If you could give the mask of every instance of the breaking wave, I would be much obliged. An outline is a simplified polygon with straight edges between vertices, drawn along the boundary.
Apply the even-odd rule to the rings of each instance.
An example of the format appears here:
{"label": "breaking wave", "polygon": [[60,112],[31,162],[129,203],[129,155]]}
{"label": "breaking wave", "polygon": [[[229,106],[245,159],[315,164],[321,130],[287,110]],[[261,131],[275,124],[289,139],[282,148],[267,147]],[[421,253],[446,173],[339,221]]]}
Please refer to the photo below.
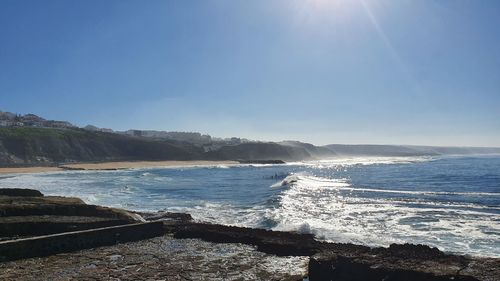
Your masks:
{"label": "breaking wave", "polygon": [[[439,202],[421,198],[422,195],[430,196],[437,195],[468,196],[500,196],[500,193],[480,192],[450,192],[383,190],[353,187],[346,178],[335,179],[323,178],[302,173],[290,175],[283,180],[273,185],[287,187],[280,196],[280,205],[272,212],[272,219],[279,223],[273,229],[313,233],[322,240],[380,246],[387,246],[392,243],[404,243],[410,241],[435,246],[451,252],[482,254],[493,251],[496,255],[500,255],[499,251],[494,249],[489,244],[500,236],[500,207],[487,207],[475,204],[463,204],[451,202]],[[366,193],[389,193],[390,197],[366,196]],[[415,195],[411,198],[399,198],[393,195]]]}
{"label": "breaking wave", "polygon": [[460,158],[446,159],[427,157],[358,157],[276,165],[271,164],[198,167],[184,168],[153,168],[112,171],[71,171],[30,174],[5,175],[0,178],[0,187],[20,187],[36,189],[47,195],[56,195],[80,197],[87,203],[144,211],[156,211],[189,212],[196,220],[231,225],[293,231],[316,234],[317,239],[339,242],[349,242],[373,246],[387,246],[392,243],[419,243],[434,246],[449,252],[500,257],[500,158]]}

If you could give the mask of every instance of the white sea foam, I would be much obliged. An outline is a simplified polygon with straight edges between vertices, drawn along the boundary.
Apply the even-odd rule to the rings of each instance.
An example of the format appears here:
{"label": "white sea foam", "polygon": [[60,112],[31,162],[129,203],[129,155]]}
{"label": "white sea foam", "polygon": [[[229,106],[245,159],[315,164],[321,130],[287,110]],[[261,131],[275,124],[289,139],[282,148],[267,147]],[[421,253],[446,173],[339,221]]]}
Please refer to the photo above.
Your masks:
{"label": "white sea foam", "polygon": [[260,206],[255,206],[255,207],[243,210],[239,209],[231,204],[227,203],[201,202],[194,207],[174,208],[166,209],[170,211],[185,212],[190,213],[195,220],[199,221],[245,227],[251,226],[255,227],[261,224],[262,219],[265,217],[266,209]]}
{"label": "white sea foam", "polygon": [[434,161],[440,158],[435,157],[427,156],[398,157],[356,157],[340,157],[342,156],[328,159],[316,160],[300,162],[290,162],[286,165],[301,166],[307,166],[319,168],[346,167],[356,165],[364,165],[387,164],[406,164],[420,162]]}
{"label": "white sea foam", "polygon": [[[303,174],[293,175],[282,181],[290,187],[285,190],[280,197],[280,206],[269,215],[279,224],[273,229],[282,230],[308,231],[326,240],[334,241],[358,243],[370,245],[387,246],[392,243],[400,243],[407,242],[428,244],[449,251],[461,253],[471,253],[479,255],[486,252],[500,257],[500,251],[491,248],[491,243],[480,243],[492,239],[491,233],[500,233],[500,215],[461,208],[460,204],[443,204],[435,202],[427,207],[417,200],[413,202],[409,200],[403,202],[392,199],[358,197],[355,193],[347,194],[341,191],[362,192],[387,192],[402,193],[398,190],[382,190],[360,189],[349,186],[349,182],[344,179],[328,179]],[[410,194],[437,194],[432,192],[410,192]]]}
{"label": "white sea foam", "polygon": [[447,195],[470,196],[500,196],[500,193],[482,192],[449,192],[441,191],[443,192],[437,191],[418,191],[396,190],[380,189],[362,188],[344,188],[344,190],[348,190],[362,192],[367,192],[390,193],[402,194],[423,195]]}
{"label": "white sea foam", "polygon": [[298,183],[299,181],[303,184],[307,185],[311,188],[334,188],[349,187],[348,179],[330,179],[313,176],[307,173],[298,173],[294,174],[290,174],[282,180],[270,186],[272,187],[289,186]]}
{"label": "white sea foam", "polygon": [[457,192],[435,191],[414,191],[391,189],[362,188],[357,187],[353,187],[349,184],[349,180],[344,178],[336,179],[332,179],[313,176],[306,173],[302,173],[298,174],[291,174],[284,179],[270,186],[273,187],[288,186],[296,183],[300,181],[300,185],[305,185],[311,188],[337,188],[338,190],[362,192],[389,193],[419,195],[447,195],[470,196],[500,196],[500,192],[496,193],[492,192]]}
{"label": "white sea foam", "polygon": [[[427,190],[401,190],[390,188],[355,187],[348,178],[334,177],[338,172],[329,173],[332,178],[320,177],[309,172],[296,172],[273,184],[274,189],[265,187],[278,195],[273,203],[242,206],[229,201],[217,201],[210,198],[199,198],[198,193],[206,187],[213,187],[214,192],[218,192],[217,171],[206,169],[206,174],[198,177],[203,188],[190,190],[193,186],[190,169],[180,169],[173,172],[170,166],[168,174],[160,169],[113,171],[74,171],[37,174],[25,174],[5,177],[0,180],[0,187],[20,187],[37,189],[48,195],[59,195],[80,197],[87,203],[145,211],[165,210],[190,213],[197,220],[230,225],[253,227],[271,227],[277,230],[289,230],[314,234],[320,239],[338,242],[350,242],[374,246],[386,246],[392,243],[423,243],[453,252],[479,255],[500,256],[498,237],[500,237],[500,206],[487,206],[468,202],[448,201],[442,198],[477,197],[497,198],[500,193],[488,192],[447,192]],[[429,161],[429,159],[384,159],[367,161],[363,159],[335,161],[323,161],[321,170],[342,165],[362,165],[403,163],[400,161]],[[313,169],[291,168],[285,172],[306,170],[315,171],[320,161],[308,164]],[[227,175],[231,170],[214,166]],[[181,197],[174,197],[175,190],[180,190]],[[246,169],[246,164],[234,169]],[[248,168],[253,174],[257,169]],[[439,200],[431,200],[439,196]]]}

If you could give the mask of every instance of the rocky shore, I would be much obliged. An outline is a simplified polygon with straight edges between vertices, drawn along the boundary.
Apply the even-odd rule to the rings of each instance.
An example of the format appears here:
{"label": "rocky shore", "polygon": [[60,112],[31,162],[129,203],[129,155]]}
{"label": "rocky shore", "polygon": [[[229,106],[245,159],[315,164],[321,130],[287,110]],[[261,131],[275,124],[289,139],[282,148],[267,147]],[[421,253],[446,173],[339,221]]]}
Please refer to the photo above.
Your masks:
{"label": "rocky shore", "polygon": [[[86,204],[76,198],[51,197],[27,190],[0,190],[0,258],[0,280],[70,280],[276,280],[380,280],[500,280],[500,259],[471,257],[452,255],[424,245],[394,244],[387,248],[372,248],[360,245],[322,242],[314,239],[314,235],[226,226],[193,221],[188,214],[164,213],[136,213]],[[51,249],[43,252],[35,249]]]}

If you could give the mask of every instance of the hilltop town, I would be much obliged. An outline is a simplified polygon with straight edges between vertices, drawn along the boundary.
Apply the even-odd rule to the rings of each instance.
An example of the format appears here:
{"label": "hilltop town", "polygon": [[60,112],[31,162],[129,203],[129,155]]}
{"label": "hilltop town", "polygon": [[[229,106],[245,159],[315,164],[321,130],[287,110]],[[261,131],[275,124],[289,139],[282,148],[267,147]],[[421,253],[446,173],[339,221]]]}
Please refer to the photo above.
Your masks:
{"label": "hilltop town", "polygon": [[195,145],[204,147],[206,151],[208,151],[216,149],[223,145],[239,145],[237,144],[252,142],[249,140],[236,137],[226,138],[221,138],[213,137],[207,134],[202,134],[198,132],[182,132],[170,131],[144,130],[132,129],[124,131],[115,131],[109,128],[102,128],[92,125],[88,125],[81,128],[67,121],[49,120],[31,113],[23,115],[5,111],[0,111],[0,127],[12,127],[10,128],[21,127],[48,128],[71,129],[75,129],[79,128],[87,131],[96,132],[112,133],[129,136],[157,140],[165,140],[185,142]]}
{"label": "hilltop town", "polygon": [[47,120],[34,114],[28,114],[24,115],[7,112],[0,111],[0,127],[35,127],[44,128],[42,127],[51,128],[75,128],[77,127],[67,121]]}

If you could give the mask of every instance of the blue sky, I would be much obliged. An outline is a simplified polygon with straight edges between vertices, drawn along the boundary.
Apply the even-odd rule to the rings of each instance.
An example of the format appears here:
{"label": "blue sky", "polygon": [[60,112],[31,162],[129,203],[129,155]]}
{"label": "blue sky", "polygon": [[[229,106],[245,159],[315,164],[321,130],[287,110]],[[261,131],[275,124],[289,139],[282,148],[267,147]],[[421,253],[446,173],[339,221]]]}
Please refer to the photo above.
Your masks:
{"label": "blue sky", "polygon": [[121,130],[132,128],[202,132],[217,136],[236,136],[264,140],[296,139],[317,144],[338,143],[361,143],[500,146],[500,1],[430,1],[323,0],[187,1],[113,1],[71,0],[49,1],[1,0],[0,8],[0,110],[22,113],[35,113],[47,118],[66,120],[82,126],[89,124]]}

